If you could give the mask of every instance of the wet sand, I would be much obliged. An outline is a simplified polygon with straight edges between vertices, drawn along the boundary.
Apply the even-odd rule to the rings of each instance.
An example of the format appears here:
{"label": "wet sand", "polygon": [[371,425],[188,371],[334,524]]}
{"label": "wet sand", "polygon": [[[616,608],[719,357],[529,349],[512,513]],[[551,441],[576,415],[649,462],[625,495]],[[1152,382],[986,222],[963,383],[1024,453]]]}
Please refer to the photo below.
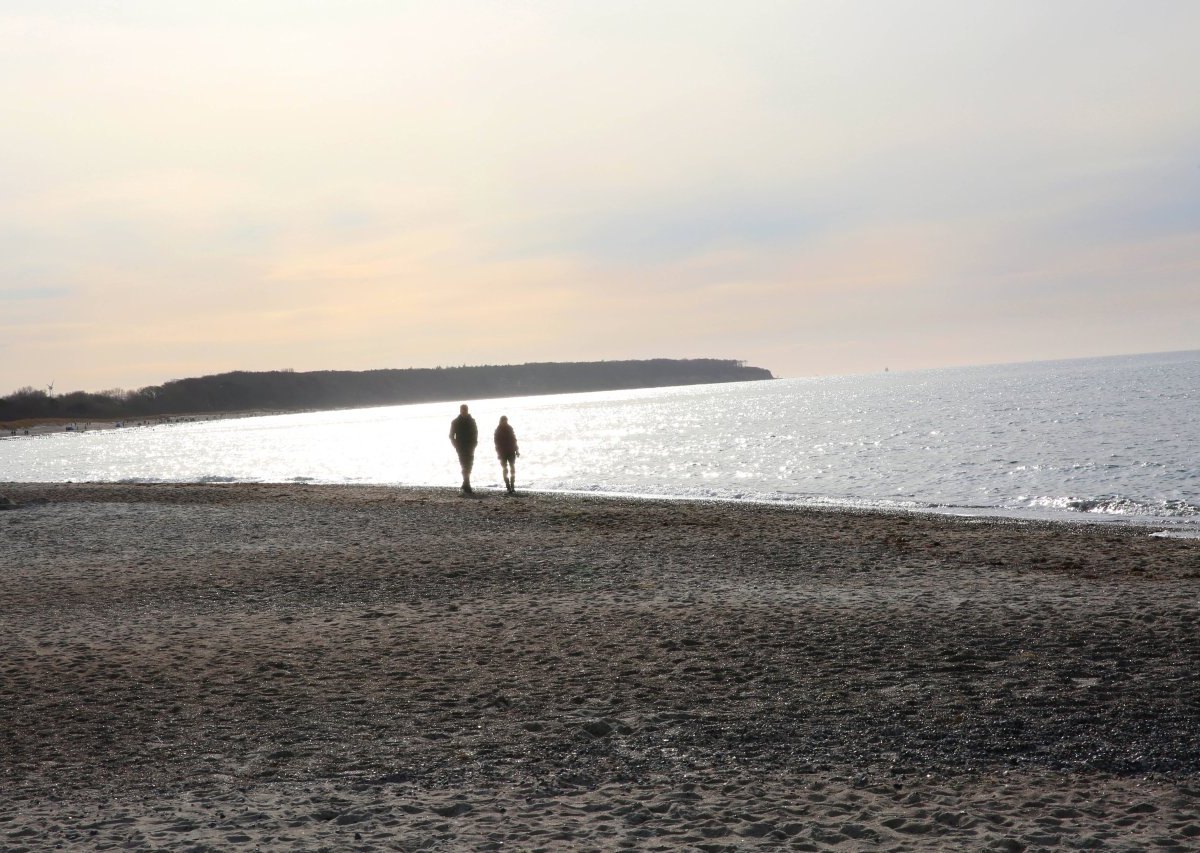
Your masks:
{"label": "wet sand", "polygon": [[0,512],[0,849],[355,850],[694,850],[1193,849],[1200,844],[1200,540],[1153,539],[1145,530],[680,502],[489,494],[468,500],[451,491],[363,487],[6,484],[0,490],[19,506]]}

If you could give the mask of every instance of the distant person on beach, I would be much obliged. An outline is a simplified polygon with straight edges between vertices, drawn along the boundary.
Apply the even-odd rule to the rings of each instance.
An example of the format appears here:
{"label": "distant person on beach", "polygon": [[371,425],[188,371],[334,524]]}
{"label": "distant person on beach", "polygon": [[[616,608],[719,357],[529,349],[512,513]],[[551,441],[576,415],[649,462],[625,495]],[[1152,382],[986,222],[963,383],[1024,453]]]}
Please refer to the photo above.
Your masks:
{"label": "distant person on beach", "polygon": [[460,414],[451,423],[449,437],[457,452],[463,476],[462,490],[464,494],[473,494],[470,482],[470,476],[473,466],[474,453],[478,442],[478,429],[474,418],[469,414],[467,405],[463,403],[460,407]]}
{"label": "distant person on beach", "polygon": [[514,429],[508,422],[507,416],[501,416],[497,427],[494,433],[494,442],[497,455],[501,465],[502,474],[507,491],[511,494],[515,493],[515,459],[520,455]]}

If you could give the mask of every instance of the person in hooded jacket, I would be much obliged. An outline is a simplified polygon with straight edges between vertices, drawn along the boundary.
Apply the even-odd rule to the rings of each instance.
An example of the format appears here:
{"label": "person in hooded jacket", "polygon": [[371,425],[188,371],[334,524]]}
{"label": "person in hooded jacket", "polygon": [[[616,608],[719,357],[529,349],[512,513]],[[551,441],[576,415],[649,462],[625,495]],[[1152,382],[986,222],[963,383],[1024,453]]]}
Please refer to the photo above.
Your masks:
{"label": "person in hooded jacket", "polygon": [[494,443],[497,455],[501,465],[503,479],[509,495],[515,493],[515,460],[520,454],[514,428],[509,424],[507,416],[501,416],[497,427],[494,432]]}

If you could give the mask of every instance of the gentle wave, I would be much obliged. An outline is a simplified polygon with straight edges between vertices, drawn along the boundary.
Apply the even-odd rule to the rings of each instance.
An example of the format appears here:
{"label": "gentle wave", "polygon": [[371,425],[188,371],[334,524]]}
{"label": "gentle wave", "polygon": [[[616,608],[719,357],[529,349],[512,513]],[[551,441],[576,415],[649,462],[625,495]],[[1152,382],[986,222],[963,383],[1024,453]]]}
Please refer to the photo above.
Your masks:
{"label": "gentle wave", "polygon": [[1140,500],[1119,495],[1107,495],[1091,498],[1059,497],[1041,497],[1025,499],[1018,506],[1039,509],[1048,509],[1079,513],[1095,513],[1116,515],[1147,516],[1158,518],[1200,518],[1200,507],[1181,500],[1160,500],[1154,501]]}

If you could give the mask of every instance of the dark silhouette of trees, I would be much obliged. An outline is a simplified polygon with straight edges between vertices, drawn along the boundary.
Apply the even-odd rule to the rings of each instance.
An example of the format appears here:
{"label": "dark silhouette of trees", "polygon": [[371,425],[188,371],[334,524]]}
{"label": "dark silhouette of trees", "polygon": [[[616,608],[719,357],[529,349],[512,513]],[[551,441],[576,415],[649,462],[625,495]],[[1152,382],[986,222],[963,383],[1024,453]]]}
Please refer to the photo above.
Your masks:
{"label": "dark silhouette of trees", "polygon": [[296,372],[291,370],[260,372],[241,371],[172,381],[131,391],[116,389],[100,393],[74,392],[55,396],[28,386],[0,399],[0,422],[30,419],[112,420],[187,414],[314,410],[414,403],[470,400],[483,398],[672,386],[771,379],[770,370],[747,366],[741,361],[710,359],[657,359],[641,360],[413,369]]}

